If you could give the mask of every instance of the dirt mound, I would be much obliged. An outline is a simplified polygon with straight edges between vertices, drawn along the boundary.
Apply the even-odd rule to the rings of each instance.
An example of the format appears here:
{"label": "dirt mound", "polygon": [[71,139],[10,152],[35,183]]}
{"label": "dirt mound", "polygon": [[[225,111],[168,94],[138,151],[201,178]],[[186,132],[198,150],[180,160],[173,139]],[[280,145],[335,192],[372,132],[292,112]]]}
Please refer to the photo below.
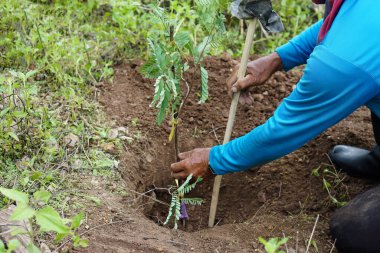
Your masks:
{"label": "dirt mound", "polygon": [[[191,250],[202,252],[254,252],[258,247],[257,240],[258,236],[271,237],[292,236],[288,246],[293,248],[298,237],[299,245],[304,245],[311,232],[316,216],[321,216],[314,238],[320,252],[328,252],[331,248],[328,233],[328,219],[335,208],[323,186],[321,171],[330,164],[326,154],[331,147],[338,143],[350,144],[370,148],[374,142],[368,111],[362,108],[347,119],[323,134],[299,150],[281,159],[261,167],[248,171],[224,176],[221,188],[218,210],[216,217],[218,226],[208,230],[207,223],[212,187],[212,180],[203,182],[193,194],[205,199],[205,205],[190,208],[189,213],[190,217],[181,231],[172,231],[161,226],[168,212],[169,196],[164,188],[174,183],[170,176],[169,166],[175,160],[173,144],[167,142],[170,129],[168,122],[159,127],[155,123],[156,110],[149,108],[153,93],[153,82],[144,78],[138,73],[139,61],[118,67],[114,84],[106,87],[100,99],[107,113],[122,126],[128,126],[136,132],[140,133],[138,142],[125,146],[126,150],[122,155],[120,168],[131,195],[124,200],[128,202],[123,216],[133,219],[132,223],[101,228],[91,235],[95,243],[88,252],[100,252],[106,248],[112,252],[187,252]],[[210,147],[222,141],[228,114],[230,100],[226,94],[224,83],[231,72],[233,60],[227,57],[206,59],[206,67],[209,71],[209,81],[210,101],[199,106],[197,95],[193,94],[185,105],[181,127],[180,150],[185,151],[198,147]],[[250,106],[239,106],[233,137],[241,136],[265,121],[279,104],[292,90],[302,74],[301,68],[287,73],[277,73],[264,85],[256,88],[254,92],[255,103]],[[335,193],[351,197],[369,186],[362,182],[348,177],[344,181],[344,192],[338,189]],[[320,176],[311,175],[313,170],[318,168]],[[194,90],[198,89],[199,79],[194,82]],[[146,193],[147,198],[136,193]]]}

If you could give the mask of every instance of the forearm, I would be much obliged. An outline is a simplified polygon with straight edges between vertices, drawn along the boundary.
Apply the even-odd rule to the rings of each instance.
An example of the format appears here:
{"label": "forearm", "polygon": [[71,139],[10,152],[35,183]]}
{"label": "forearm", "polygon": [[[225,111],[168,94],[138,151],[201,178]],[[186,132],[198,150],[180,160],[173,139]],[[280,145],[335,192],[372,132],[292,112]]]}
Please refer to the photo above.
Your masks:
{"label": "forearm", "polygon": [[306,63],[307,60],[310,56],[317,44],[318,34],[322,25],[323,21],[324,20],[320,20],[320,21],[314,24],[306,30],[294,38],[284,45],[276,49],[276,51],[280,57],[282,62],[283,69],[287,71],[295,67]]}

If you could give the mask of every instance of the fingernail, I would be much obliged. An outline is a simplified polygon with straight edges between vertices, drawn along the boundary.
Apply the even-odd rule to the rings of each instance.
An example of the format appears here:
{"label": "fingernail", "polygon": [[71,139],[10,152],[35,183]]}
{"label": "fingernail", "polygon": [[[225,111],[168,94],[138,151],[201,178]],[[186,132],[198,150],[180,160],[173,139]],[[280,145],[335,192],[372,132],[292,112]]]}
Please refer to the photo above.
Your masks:
{"label": "fingernail", "polygon": [[232,87],[232,92],[236,93],[237,92],[237,88],[236,87]]}

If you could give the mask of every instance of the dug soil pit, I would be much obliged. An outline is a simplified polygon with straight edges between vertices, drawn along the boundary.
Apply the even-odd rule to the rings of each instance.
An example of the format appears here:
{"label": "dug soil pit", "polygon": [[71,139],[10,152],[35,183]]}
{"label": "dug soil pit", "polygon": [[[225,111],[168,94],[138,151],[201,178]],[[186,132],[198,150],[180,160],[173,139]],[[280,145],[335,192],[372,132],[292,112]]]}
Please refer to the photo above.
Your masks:
{"label": "dug soil pit", "polygon": [[[370,149],[374,142],[368,109],[362,108],[348,118],[292,154],[264,166],[247,171],[223,176],[216,221],[217,227],[207,228],[213,180],[208,178],[198,186],[192,195],[204,198],[205,204],[188,208],[189,217],[184,226],[180,224],[180,230],[173,231],[170,226],[163,226],[169,207],[170,197],[166,189],[175,182],[170,176],[170,164],[175,161],[173,145],[167,141],[170,130],[169,121],[158,127],[155,122],[156,111],[149,107],[154,92],[153,81],[143,78],[138,71],[141,62],[135,61],[117,68],[114,84],[105,86],[99,99],[108,115],[120,126],[128,127],[136,140],[130,144],[126,144],[120,158],[121,162],[119,168],[124,178],[129,196],[123,199],[123,210],[117,212],[119,219],[128,219],[130,222],[101,227],[93,232],[90,237],[92,243],[87,252],[254,252],[260,249],[257,237],[290,237],[288,248],[304,248],[313,228],[316,217],[321,215],[313,238],[320,252],[329,252],[332,247],[332,243],[329,237],[328,222],[332,213],[336,208],[323,186],[324,168],[334,171],[326,154],[331,147],[337,143],[355,145]],[[204,104],[198,104],[197,93],[193,93],[185,105],[180,126],[180,151],[187,151],[197,147],[210,147],[222,142],[228,115],[230,102],[224,84],[230,74],[235,62],[228,57],[206,58],[205,65],[209,73],[209,86],[210,100]],[[275,109],[293,89],[302,74],[302,69],[297,69],[288,73],[278,72],[265,85],[254,88],[254,104],[239,106],[233,134],[233,138],[243,135],[263,123],[270,117]],[[332,195],[342,201],[352,197],[371,186],[366,182],[346,177],[342,183],[330,190]],[[99,213],[89,214],[89,219],[96,223]],[[194,92],[199,89],[199,79],[194,78]],[[334,179],[325,177],[333,183]],[[317,252],[314,247],[310,252]]]}

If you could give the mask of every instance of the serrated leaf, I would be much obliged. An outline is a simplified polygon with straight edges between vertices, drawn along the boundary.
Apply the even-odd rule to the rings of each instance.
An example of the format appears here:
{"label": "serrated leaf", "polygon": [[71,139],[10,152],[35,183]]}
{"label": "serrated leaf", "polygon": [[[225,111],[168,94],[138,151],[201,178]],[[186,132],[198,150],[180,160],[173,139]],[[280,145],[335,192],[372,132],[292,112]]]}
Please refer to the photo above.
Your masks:
{"label": "serrated leaf", "polygon": [[33,194],[34,199],[38,201],[41,201],[46,204],[50,198],[52,194],[50,192],[43,190],[39,191],[38,191]]}
{"label": "serrated leaf", "polygon": [[26,220],[34,216],[35,212],[35,210],[28,206],[24,204],[20,204],[22,205],[17,205],[17,206],[10,216],[10,220],[15,220],[19,221]]}
{"label": "serrated leaf", "polygon": [[157,66],[156,61],[154,58],[155,57],[150,57],[140,68],[139,70],[141,74],[148,78],[158,78],[160,70]]}
{"label": "serrated leaf", "polygon": [[35,218],[36,216],[36,222],[40,227],[42,231],[53,231],[62,234],[66,234],[70,231],[68,226],[66,226],[63,220],[59,215],[56,210],[49,206],[48,206],[36,211]]}
{"label": "serrated leaf", "polygon": [[209,93],[208,92],[208,74],[207,70],[203,67],[201,67],[201,94],[200,103],[205,103],[208,98]]}
{"label": "serrated leaf", "polygon": [[28,204],[29,200],[29,198],[27,194],[17,190],[13,189],[8,189],[1,187],[0,186],[0,191],[3,195],[12,200],[16,201],[16,203],[27,204]]}

